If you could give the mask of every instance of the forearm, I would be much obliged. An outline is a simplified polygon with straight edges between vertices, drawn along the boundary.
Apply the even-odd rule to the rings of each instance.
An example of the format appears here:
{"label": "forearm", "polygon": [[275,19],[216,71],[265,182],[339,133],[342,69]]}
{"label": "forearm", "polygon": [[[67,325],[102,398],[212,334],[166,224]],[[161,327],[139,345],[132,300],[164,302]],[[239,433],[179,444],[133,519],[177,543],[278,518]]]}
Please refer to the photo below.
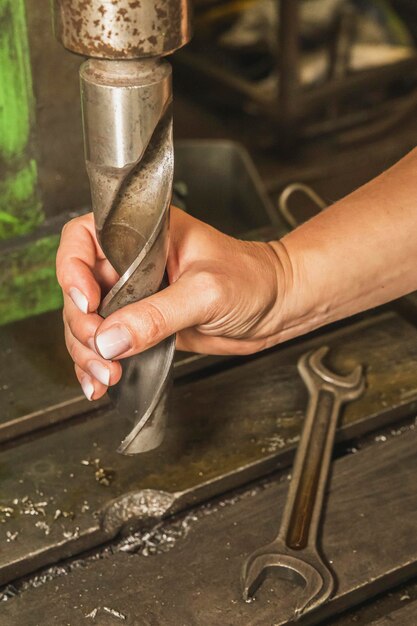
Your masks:
{"label": "forearm", "polygon": [[392,168],[286,236],[278,243],[272,243],[284,269],[286,285],[285,301],[280,304],[280,315],[283,325],[280,339],[286,339],[309,331],[320,326],[381,304],[417,289],[417,150],[414,150]]}

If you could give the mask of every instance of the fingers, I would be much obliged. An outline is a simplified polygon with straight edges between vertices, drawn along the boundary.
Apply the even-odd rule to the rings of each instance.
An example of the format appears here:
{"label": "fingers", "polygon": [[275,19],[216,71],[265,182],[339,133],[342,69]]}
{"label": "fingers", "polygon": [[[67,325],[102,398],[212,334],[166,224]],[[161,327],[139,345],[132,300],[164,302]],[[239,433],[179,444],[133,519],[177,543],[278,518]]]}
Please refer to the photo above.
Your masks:
{"label": "fingers", "polygon": [[127,306],[114,313],[104,320],[96,332],[95,343],[98,352],[106,359],[124,358],[143,351],[155,345],[164,339],[178,331],[187,328],[206,322],[214,302],[220,297],[217,288],[213,275],[201,272],[196,275],[190,275],[184,274],[178,281],[167,288],[139,302]]}
{"label": "fingers", "polygon": [[88,374],[77,365],[75,365],[75,373],[83,391],[86,397],[90,401],[97,400],[101,398],[107,391],[107,387],[103,385]]}
{"label": "fingers", "polygon": [[78,379],[88,400],[96,400],[105,394],[109,386],[117,383],[121,376],[121,367],[119,363],[104,360],[95,350],[94,343],[94,335],[102,320],[100,316],[94,313],[82,314],[69,297],[65,295],[64,302],[64,320],[66,345],[69,353],[74,362]]}
{"label": "fingers", "polygon": [[92,313],[86,314],[82,313],[69,296],[64,296],[64,322],[69,328],[73,336],[85,346],[93,350],[95,350],[94,338],[97,330],[103,321],[103,318],[96,313]]}
{"label": "fingers", "polygon": [[107,390],[108,386],[116,384],[120,380],[122,371],[119,363],[104,360],[91,349],[83,345],[72,333],[67,323],[65,326],[65,340],[68,351],[75,364],[77,375],[86,396],[89,400],[97,399],[103,395]]}
{"label": "fingers", "polygon": [[98,268],[102,271],[109,282],[117,280],[117,274],[106,261],[96,239],[92,213],[72,220],[64,227],[57,255],[56,267],[58,281],[64,293],[70,297],[82,313],[97,311],[101,298],[101,289],[94,272]]}

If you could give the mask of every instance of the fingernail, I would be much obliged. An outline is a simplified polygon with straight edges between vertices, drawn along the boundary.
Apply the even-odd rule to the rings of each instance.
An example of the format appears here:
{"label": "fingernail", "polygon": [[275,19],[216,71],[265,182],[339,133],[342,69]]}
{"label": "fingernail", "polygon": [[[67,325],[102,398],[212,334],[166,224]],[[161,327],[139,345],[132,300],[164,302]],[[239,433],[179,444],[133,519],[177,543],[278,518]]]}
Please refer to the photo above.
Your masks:
{"label": "fingernail", "polygon": [[88,313],[88,300],[86,297],[78,288],[73,287],[69,290],[69,294],[72,300],[79,310],[83,313]]}
{"label": "fingernail", "polygon": [[124,326],[114,326],[96,336],[96,345],[99,352],[105,359],[112,359],[120,355],[129,350],[132,346],[131,336],[129,331]]}
{"label": "fingernail", "polygon": [[94,391],[94,386],[91,381],[89,377],[85,376],[81,381],[81,386],[84,393],[86,397],[89,401],[91,401],[95,390]]}
{"label": "fingernail", "polygon": [[93,377],[94,377],[105,386],[109,386],[110,376],[110,370],[105,366],[101,363],[97,361],[89,361],[88,368]]}

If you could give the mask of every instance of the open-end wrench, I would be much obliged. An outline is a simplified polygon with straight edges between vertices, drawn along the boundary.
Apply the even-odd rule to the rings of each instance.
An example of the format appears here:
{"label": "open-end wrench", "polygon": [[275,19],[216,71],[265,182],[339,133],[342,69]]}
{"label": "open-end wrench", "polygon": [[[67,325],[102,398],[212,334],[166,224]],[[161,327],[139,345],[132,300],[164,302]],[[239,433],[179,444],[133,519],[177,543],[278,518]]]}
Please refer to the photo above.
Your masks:
{"label": "open-end wrench", "polygon": [[338,420],[342,405],[359,397],[366,386],[362,366],[357,366],[349,376],[340,376],[329,371],[323,364],[322,360],[329,350],[326,346],[303,355],[298,362],[298,370],[309,391],[309,401],[304,425],[295,460],[290,486],[279,532],[275,540],[253,552],[246,561],[243,570],[243,592],[245,601],[251,598],[263,580],[269,568],[276,568],[282,577],[304,585],[305,589],[298,601],[294,619],[328,601],[335,587],[334,575],[320,554],[317,543],[318,531]]}

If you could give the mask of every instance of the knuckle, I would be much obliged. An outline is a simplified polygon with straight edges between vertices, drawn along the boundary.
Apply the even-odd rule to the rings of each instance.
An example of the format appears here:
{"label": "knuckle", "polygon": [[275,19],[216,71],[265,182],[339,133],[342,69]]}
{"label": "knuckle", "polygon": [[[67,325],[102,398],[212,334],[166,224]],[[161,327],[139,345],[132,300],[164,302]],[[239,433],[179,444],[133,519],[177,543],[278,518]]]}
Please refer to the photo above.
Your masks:
{"label": "knuckle", "polygon": [[225,280],[221,275],[206,271],[203,271],[198,274],[196,278],[198,291],[203,294],[208,310],[212,311],[222,304],[226,295],[226,291]]}
{"label": "knuckle", "polygon": [[61,236],[66,236],[71,233],[72,230],[79,225],[83,217],[79,216],[74,218],[73,218],[66,222],[62,229],[61,234]]}
{"label": "knuckle", "polygon": [[74,362],[77,362],[77,351],[76,342],[73,338],[67,337],[66,340],[66,345],[68,352],[70,356]]}
{"label": "knuckle", "polygon": [[68,327],[73,335],[81,344],[86,345],[89,339],[94,336],[98,325],[87,315],[78,312],[78,310],[73,310],[71,314],[66,316],[66,322]]}
{"label": "knuckle", "polygon": [[74,363],[82,368],[85,364],[86,360],[84,352],[85,352],[83,348],[75,337],[70,334],[67,334],[66,339],[66,346],[69,354]]}
{"label": "knuckle", "polygon": [[139,338],[143,337],[146,345],[152,344],[156,343],[166,336],[168,325],[165,317],[159,308],[150,303],[143,303],[143,307],[140,314],[140,327]]}
{"label": "knuckle", "polygon": [[73,222],[74,222],[76,218],[74,218],[69,221],[63,225],[61,232],[60,244],[62,245],[63,241],[65,241],[70,235],[73,228]]}

